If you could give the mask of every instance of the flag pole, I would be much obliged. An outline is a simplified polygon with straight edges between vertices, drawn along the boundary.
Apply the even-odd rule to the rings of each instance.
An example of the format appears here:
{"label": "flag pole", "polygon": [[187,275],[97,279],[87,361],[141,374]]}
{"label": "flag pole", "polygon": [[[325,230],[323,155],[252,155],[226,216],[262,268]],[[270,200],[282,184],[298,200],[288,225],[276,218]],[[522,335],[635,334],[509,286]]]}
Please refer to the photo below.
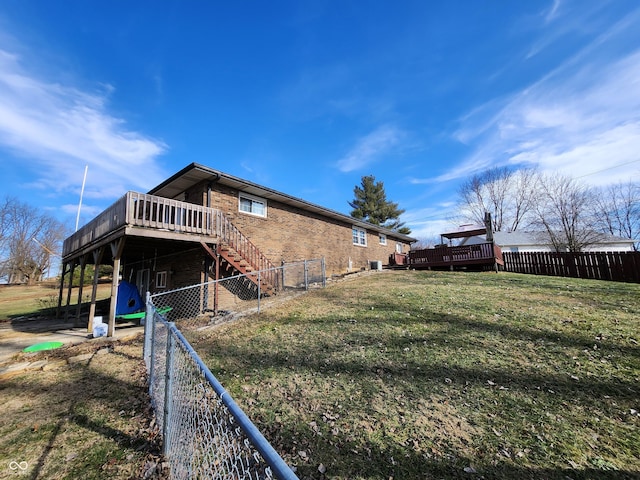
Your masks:
{"label": "flag pole", "polygon": [[81,209],[82,200],[85,187],[86,180],[88,168],[88,165],[85,166],[83,181],[81,190],[80,197],[77,214],[75,227],[75,231],[77,232],[79,224],[80,213]]}

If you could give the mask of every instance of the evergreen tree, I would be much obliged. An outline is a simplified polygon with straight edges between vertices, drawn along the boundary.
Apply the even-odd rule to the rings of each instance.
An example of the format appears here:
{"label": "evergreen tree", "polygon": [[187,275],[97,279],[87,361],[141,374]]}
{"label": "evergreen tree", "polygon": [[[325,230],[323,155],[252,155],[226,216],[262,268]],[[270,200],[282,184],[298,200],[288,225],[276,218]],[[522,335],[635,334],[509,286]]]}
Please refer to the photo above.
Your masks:
{"label": "evergreen tree", "polygon": [[404,227],[404,223],[399,221],[399,217],[405,210],[398,208],[398,204],[387,200],[383,182],[376,182],[373,175],[363,176],[361,180],[361,186],[354,186],[354,200],[348,203],[353,209],[350,215],[355,218],[405,234],[410,234],[410,228]]}

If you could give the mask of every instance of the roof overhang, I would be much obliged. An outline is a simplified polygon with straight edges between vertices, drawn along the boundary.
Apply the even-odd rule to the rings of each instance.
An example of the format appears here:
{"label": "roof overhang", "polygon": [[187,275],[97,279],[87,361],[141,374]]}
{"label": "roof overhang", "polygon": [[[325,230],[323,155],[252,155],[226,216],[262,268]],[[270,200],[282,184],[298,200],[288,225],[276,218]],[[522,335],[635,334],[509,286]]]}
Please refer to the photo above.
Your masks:
{"label": "roof overhang", "polygon": [[483,235],[487,233],[486,227],[473,227],[475,228],[461,229],[452,232],[442,233],[441,236],[448,239],[461,238],[471,237],[479,235]]}
{"label": "roof overhang", "polygon": [[204,181],[215,182],[256,196],[275,201],[326,217],[370,230],[376,231],[410,243],[417,241],[417,239],[352,217],[341,213],[283,193],[225,173],[197,163],[192,163],[149,191],[148,194],[160,196],[166,198],[175,198],[190,187]]}

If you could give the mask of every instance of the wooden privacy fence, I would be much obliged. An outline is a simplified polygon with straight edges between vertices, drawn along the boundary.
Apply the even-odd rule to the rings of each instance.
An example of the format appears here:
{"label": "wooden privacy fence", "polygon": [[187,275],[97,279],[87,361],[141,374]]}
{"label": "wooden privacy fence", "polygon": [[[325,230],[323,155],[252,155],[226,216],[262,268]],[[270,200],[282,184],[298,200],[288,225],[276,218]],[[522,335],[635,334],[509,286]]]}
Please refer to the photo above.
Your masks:
{"label": "wooden privacy fence", "polygon": [[568,277],[640,283],[640,252],[582,252],[578,253],[562,252],[503,252],[504,270],[509,272],[530,274]]}

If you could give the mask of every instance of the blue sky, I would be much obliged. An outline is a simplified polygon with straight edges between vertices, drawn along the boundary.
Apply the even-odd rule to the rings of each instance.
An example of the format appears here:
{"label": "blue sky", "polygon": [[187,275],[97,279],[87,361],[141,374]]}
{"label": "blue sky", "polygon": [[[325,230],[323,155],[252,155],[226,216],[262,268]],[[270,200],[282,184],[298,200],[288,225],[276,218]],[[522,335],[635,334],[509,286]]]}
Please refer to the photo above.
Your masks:
{"label": "blue sky", "polygon": [[258,2],[154,1],[63,1],[5,0],[0,7],[0,191],[52,212],[73,230],[85,165],[88,171],[80,223],[85,223],[128,190],[146,191],[193,161],[347,214],[354,187],[370,173],[384,183],[388,199],[407,211],[402,218],[417,238],[431,238],[454,225],[456,189],[469,175],[493,166],[537,166],[544,171],[558,171],[594,185],[640,180],[640,3],[635,0],[570,0],[366,1],[286,1]]}

